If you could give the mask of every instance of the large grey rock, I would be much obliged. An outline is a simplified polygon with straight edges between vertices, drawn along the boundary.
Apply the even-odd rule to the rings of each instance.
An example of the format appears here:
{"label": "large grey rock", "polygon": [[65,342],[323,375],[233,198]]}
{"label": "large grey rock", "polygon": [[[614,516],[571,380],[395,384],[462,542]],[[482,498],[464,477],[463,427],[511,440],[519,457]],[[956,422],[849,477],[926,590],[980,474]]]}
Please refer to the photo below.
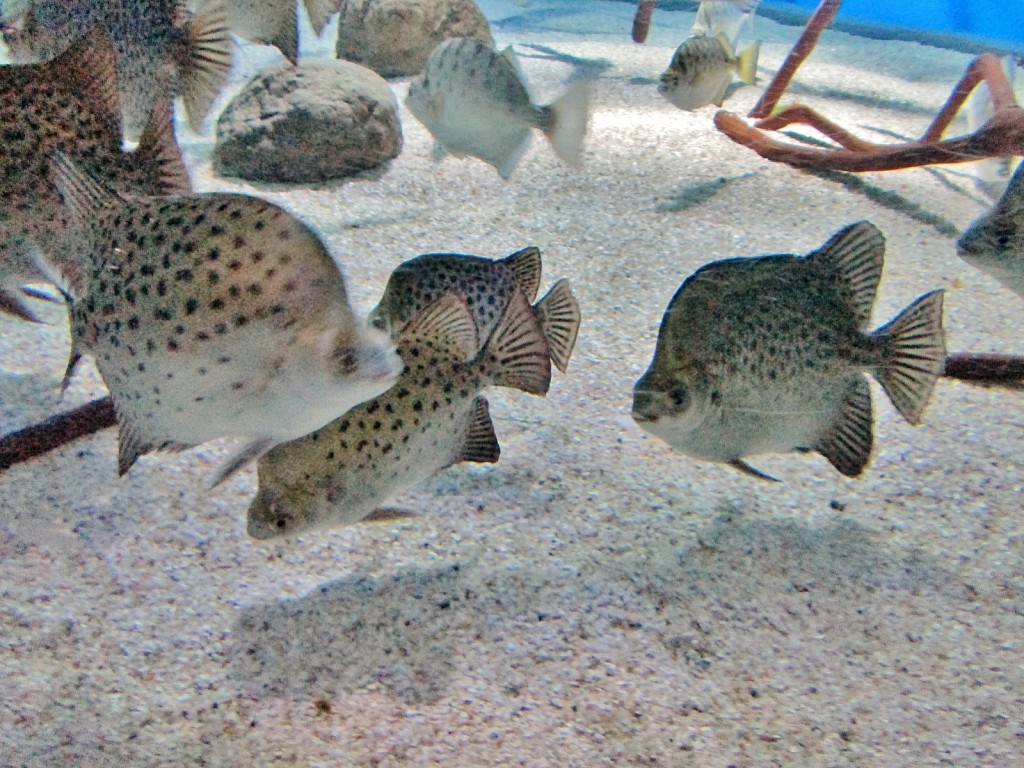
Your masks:
{"label": "large grey rock", "polygon": [[261,73],[246,86],[223,112],[217,124],[213,164],[219,174],[266,182],[311,183],[346,177],[378,166],[397,156],[403,144],[395,97],[386,81],[369,69],[347,61],[311,60],[296,66],[284,62]]}
{"label": "large grey rock", "polygon": [[474,37],[494,45],[489,26],[485,17],[472,0],[342,0],[338,28],[337,57],[360,63],[388,78],[413,75],[422,72],[432,50],[445,39],[453,37]]}

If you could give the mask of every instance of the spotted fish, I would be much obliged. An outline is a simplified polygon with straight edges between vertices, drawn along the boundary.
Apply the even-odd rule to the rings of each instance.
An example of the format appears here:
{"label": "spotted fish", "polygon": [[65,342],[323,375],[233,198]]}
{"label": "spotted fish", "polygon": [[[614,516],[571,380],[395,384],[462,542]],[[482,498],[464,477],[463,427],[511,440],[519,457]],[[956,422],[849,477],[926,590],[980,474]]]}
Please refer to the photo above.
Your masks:
{"label": "spotted fish", "polygon": [[756,69],[760,43],[754,43],[738,56],[734,54],[731,43],[723,33],[717,36],[695,35],[687,38],[674,53],[668,69],[661,75],[658,92],[671,103],[683,110],[694,110],[710,104],[722,105],[735,72],[746,84],[754,84],[756,77]]}
{"label": "spotted fish", "polygon": [[500,54],[484,41],[459,36],[440,43],[429,56],[424,72],[410,82],[406,105],[417,119],[427,128],[444,150],[458,157],[471,156],[479,158],[495,167],[502,178],[508,179],[530,142],[532,129],[538,128],[546,135],[558,157],[571,166],[579,166],[589,115],[589,88],[585,81],[576,81],[560,99],[547,106],[534,106],[527,91],[511,47]]}
{"label": "spotted fish", "polygon": [[80,229],[62,261],[56,265],[70,306],[73,352],[69,375],[81,354],[92,355],[111,393],[120,424],[119,471],[125,473],[140,454],[156,449],[191,446],[219,436],[241,436],[247,445],[220,471],[218,481],[274,444],[306,434],[358,404],[387,390],[402,368],[389,339],[358,321],[348,304],[343,277],[316,234],[280,207],[254,197],[220,193],[126,199],[105,189],[60,156],[52,175]]}
{"label": "spotted fish", "polygon": [[4,39],[16,60],[23,62],[47,60],[65,50],[88,30],[99,26],[110,37],[116,50],[123,122],[126,138],[134,141],[139,137],[156,102],[168,93],[181,94],[192,127],[197,131],[225,82],[231,67],[230,45],[225,0],[205,0],[194,15],[189,10],[191,0],[30,0],[27,9],[16,22],[4,23]]}
{"label": "spotted fish", "polygon": [[56,187],[48,180],[49,160],[57,150],[82,166],[83,170],[121,191],[154,195],[190,192],[189,178],[174,137],[172,117],[167,99],[157,103],[137,150],[129,154],[122,151],[114,53],[108,37],[95,30],[54,60],[43,64],[0,66],[0,170],[0,310],[27,320],[38,320],[22,294],[46,297],[24,285],[46,279],[36,262],[39,248],[53,252],[64,247],[60,235],[66,223],[61,220],[62,203]]}
{"label": "spotted fish", "polygon": [[747,455],[798,450],[821,452],[843,475],[858,476],[869,461],[873,438],[871,397],[864,371],[875,375],[904,419],[917,424],[945,363],[941,290],[923,295],[888,325],[866,333],[883,265],[884,237],[870,222],[862,222],[846,227],[809,256],[781,255],[728,259],[704,266],[684,282],[665,311],[652,364],[635,386],[632,415],[640,427],[694,458],[728,463],[755,476],[772,480],[743,461]]}
{"label": "spotted fish", "polygon": [[406,368],[393,388],[312,434],[275,448],[258,460],[259,490],[248,511],[247,533],[262,540],[363,521],[389,499],[458,461],[497,462],[500,451],[485,399],[478,393],[488,385],[511,387],[542,396],[550,384],[550,356],[539,321],[521,293],[514,294],[482,349],[472,311],[455,293],[446,293],[398,331],[396,342]]}
{"label": "spotted fish", "polygon": [[[426,254],[404,262],[391,275],[379,304],[370,314],[369,321],[390,334],[407,323],[446,293],[452,293],[462,299],[473,313],[479,339],[488,338],[514,295],[520,292],[529,304],[536,298],[541,282],[541,251],[535,247],[528,247],[497,261],[465,254]],[[567,280],[560,280],[534,308],[547,340],[552,360],[560,371],[565,372],[577,337],[580,323],[580,310]]]}

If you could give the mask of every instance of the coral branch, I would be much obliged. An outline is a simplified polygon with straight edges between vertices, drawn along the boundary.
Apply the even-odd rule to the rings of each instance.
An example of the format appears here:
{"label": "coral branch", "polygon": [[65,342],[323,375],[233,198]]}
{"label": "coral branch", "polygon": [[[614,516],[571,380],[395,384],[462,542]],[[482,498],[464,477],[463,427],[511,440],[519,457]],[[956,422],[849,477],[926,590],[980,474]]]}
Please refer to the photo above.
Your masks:
{"label": "coral branch", "polygon": [[648,35],[655,4],[655,0],[639,0],[637,10],[633,21],[632,32],[632,38],[635,43],[641,44],[645,42]]}
{"label": "coral branch", "polygon": [[1011,355],[993,354],[956,353],[947,356],[944,376],[972,383],[1001,385],[1016,388],[1024,387],[1024,357]]}
{"label": "coral branch", "polygon": [[53,416],[45,421],[10,434],[0,438],[0,470],[6,469],[15,464],[24,462],[60,447],[75,440],[116,424],[116,416],[111,398],[107,397],[86,404],[71,411]]}

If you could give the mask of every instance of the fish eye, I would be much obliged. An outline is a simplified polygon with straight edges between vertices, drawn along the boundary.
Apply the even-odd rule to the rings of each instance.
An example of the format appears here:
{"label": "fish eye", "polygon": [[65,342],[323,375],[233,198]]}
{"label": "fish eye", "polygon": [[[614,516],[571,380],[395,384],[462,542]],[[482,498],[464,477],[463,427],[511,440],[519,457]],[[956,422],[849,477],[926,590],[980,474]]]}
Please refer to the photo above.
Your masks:
{"label": "fish eye", "polygon": [[276,527],[280,530],[285,528],[287,524],[286,518],[282,516],[277,518],[276,523]]}
{"label": "fish eye", "polygon": [[997,234],[996,240],[997,246],[1001,248],[1005,248],[1009,246],[1011,239],[1010,233],[1004,231]]}
{"label": "fish eye", "polygon": [[679,409],[685,408],[689,402],[689,394],[688,390],[685,386],[677,384],[670,389],[668,393],[670,399],[673,405]]}
{"label": "fish eye", "polygon": [[335,360],[339,369],[342,374],[349,374],[355,371],[358,363],[357,356],[354,350],[349,349],[335,353]]}

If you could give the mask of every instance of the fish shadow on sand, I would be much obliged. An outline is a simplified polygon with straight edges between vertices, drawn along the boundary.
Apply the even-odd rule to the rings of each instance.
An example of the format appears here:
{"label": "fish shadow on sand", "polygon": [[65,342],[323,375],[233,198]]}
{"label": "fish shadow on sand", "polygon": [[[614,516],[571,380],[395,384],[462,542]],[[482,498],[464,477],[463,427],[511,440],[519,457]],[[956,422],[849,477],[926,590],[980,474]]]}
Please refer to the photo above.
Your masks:
{"label": "fish shadow on sand", "polygon": [[[614,645],[651,657],[682,675],[701,674],[722,661],[725,669],[737,643],[771,658],[779,621],[761,621],[764,616],[785,616],[792,642],[811,641],[817,632],[813,617],[793,617],[793,609],[817,601],[833,623],[847,622],[853,632],[879,619],[860,610],[865,603],[899,605],[914,601],[922,627],[955,609],[963,590],[952,573],[924,551],[887,543],[885,537],[845,519],[816,528],[725,513],[701,528],[695,542],[693,535],[636,537],[636,531],[606,527],[603,541],[592,538],[573,543],[546,564],[494,564],[484,535],[478,557],[434,568],[415,567],[379,576],[356,575],[325,584],[302,597],[246,608],[232,630],[231,677],[244,696],[306,699],[312,694],[333,697],[374,687],[409,705],[440,701],[467,660],[471,677],[488,664],[504,664],[502,673],[532,679],[563,663],[554,649],[565,646],[602,653]],[[847,647],[841,637],[830,637],[840,660]],[[888,630],[897,635],[921,629],[896,623]],[[494,654],[494,646],[514,649]]]}

